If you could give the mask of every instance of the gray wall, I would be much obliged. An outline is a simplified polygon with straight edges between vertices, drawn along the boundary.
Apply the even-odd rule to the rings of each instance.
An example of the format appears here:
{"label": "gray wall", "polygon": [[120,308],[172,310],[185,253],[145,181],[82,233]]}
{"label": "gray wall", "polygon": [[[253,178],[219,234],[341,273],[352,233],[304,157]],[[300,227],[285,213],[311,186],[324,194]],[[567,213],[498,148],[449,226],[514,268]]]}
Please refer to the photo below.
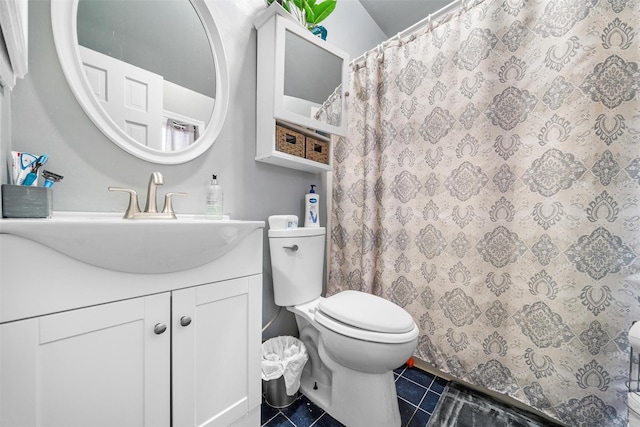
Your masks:
{"label": "gray wall", "polygon": [[[0,130],[2,162],[6,165],[6,154],[10,149],[48,155],[50,159],[46,169],[64,176],[64,180],[54,186],[54,210],[124,212],[128,201],[124,194],[107,192],[109,185],[133,188],[146,196],[146,185],[151,171],[161,171],[166,183],[160,192],[160,197],[167,191],[186,191],[190,196],[174,200],[174,206],[177,213],[203,213],[205,193],[211,173],[216,173],[225,193],[225,210],[235,219],[266,221],[269,215],[286,213],[304,216],[303,198],[310,184],[321,185],[321,176],[255,162],[256,30],[252,27],[255,16],[266,7],[263,0],[212,0],[208,2],[219,28],[226,51],[230,80],[230,99],[228,113],[222,132],[212,148],[199,158],[183,165],[155,165],[131,156],[112,143],[92,124],[78,104],[67,84],[58,62],[51,31],[50,4],[48,0],[29,1],[29,72],[10,94],[10,111],[6,111],[7,96],[3,95],[0,100],[2,122]],[[356,0],[340,0],[330,25],[328,20],[329,41],[354,56],[384,40],[384,36]],[[265,227],[264,242],[264,278],[263,317],[265,322],[277,311],[273,301],[269,252]],[[292,315],[284,311],[277,322],[265,333],[265,337],[296,333]],[[362,36],[362,41],[355,43],[351,40],[344,46],[340,46],[339,32],[352,39]],[[320,188],[321,200],[326,200],[326,188]],[[2,183],[7,183],[7,173],[2,173]],[[6,132],[7,122],[10,122],[11,136]],[[333,38],[332,24],[339,28]],[[344,31],[343,26],[351,27],[351,31]]]}

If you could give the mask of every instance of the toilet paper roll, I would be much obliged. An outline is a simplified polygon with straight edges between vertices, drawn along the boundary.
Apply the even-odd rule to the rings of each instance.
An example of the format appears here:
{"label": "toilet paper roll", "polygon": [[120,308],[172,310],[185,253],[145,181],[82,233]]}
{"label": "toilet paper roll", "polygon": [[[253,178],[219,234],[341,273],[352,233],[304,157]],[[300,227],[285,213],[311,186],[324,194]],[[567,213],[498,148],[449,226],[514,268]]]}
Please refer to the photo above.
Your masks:
{"label": "toilet paper roll", "polygon": [[640,321],[638,321],[629,329],[628,336],[629,342],[635,353],[640,353]]}

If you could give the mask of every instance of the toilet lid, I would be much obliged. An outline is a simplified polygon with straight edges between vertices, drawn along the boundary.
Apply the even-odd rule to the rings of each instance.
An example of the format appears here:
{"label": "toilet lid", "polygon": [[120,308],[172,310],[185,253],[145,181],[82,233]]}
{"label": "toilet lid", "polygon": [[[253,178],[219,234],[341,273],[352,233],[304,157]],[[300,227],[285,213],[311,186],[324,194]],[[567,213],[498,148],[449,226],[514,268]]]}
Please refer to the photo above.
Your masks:
{"label": "toilet lid", "polygon": [[322,300],[318,307],[321,312],[344,324],[369,331],[390,334],[402,334],[413,331],[415,324],[410,314],[400,307],[389,301],[371,294],[351,290],[347,290]]}
{"label": "toilet lid", "polygon": [[410,343],[418,338],[419,333],[419,329],[415,324],[412,330],[402,333],[396,333],[376,332],[348,325],[333,318],[319,310],[318,309],[314,316],[316,324],[320,329],[321,325],[329,330],[348,337],[360,340],[388,344],[403,344]]}

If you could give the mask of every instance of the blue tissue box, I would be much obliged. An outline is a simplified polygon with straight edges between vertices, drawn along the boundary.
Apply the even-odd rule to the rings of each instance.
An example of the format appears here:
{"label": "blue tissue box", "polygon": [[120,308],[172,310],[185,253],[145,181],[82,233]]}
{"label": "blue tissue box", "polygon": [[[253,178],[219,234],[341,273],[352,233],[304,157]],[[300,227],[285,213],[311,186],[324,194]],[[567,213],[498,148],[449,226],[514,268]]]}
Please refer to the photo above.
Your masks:
{"label": "blue tissue box", "polygon": [[53,201],[52,188],[12,185],[3,184],[1,188],[2,190],[2,216],[5,218],[50,218],[52,214]]}

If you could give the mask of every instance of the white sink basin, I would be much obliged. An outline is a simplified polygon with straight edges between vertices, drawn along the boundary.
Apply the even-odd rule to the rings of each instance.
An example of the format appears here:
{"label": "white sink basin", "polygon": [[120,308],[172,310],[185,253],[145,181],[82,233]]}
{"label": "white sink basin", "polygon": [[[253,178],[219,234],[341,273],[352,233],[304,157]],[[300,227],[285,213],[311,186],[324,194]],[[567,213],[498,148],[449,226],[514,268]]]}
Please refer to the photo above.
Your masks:
{"label": "white sink basin", "polygon": [[175,272],[196,267],[212,261],[226,253],[251,232],[264,226],[264,221],[207,220],[201,215],[178,215],[178,220],[122,220],[122,214],[112,213],[78,212],[59,212],[55,211],[51,219],[0,219],[0,234],[11,234],[38,242],[77,260],[103,268],[122,272],[151,274]]}

